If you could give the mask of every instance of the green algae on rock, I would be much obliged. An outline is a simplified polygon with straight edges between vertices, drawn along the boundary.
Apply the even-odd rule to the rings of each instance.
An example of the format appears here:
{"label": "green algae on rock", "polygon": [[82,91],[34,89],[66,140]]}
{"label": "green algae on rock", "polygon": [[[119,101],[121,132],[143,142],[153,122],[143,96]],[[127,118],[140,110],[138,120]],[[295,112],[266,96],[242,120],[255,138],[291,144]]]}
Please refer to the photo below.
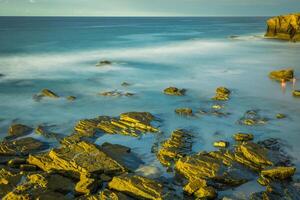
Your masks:
{"label": "green algae on rock", "polygon": [[175,87],[169,87],[163,90],[164,94],[174,96],[181,96],[185,95],[186,90],[184,89],[179,89]]}
{"label": "green algae on rock", "polygon": [[238,122],[239,124],[249,126],[263,125],[267,123],[268,119],[264,118],[259,115],[258,111],[254,110],[249,110],[247,111],[246,111],[244,115]]}
{"label": "green algae on rock", "polygon": [[158,152],[157,155],[158,160],[165,166],[166,166],[170,167],[173,163],[173,162],[186,155],[191,153],[192,149],[192,135],[187,131],[182,129],[178,129],[178,130],[173,131],[170,138],[163,143],[162,146]]}
{"label": "green algae on rock", "polygon": [[175,108],[175,113],[180,114],[178,115],[191,116],[193,115],[193,112],[191,108],[177,108],[176,110]]}
{"label": "green algae on rock", "polygon": [[280,82],[283,81],[291,81],[294,77],[294,70],[290,68],[288,69],[283,69],[270,72],[269,76],[270,78]]}
{"label": "green algae on rock", "polygon": [[230,95],[231,91],[225,87],[218,87],[216,90],[216,92],[215,97],[211,98],[214,100],[222,101],[226,101],[229,100]]}
{"label": "green algae on rock", "polygon": [[281,113],[277,113],[276,116],[277,119],[283,119],[287,117],[285,114]]}
{"label": "green algae on rock", "polygon": [[297,14],[292,14],[281,16],[279,16],[273,17],[267,20],[267,31],[265,35],[265,37],[270,38],[285,40],[294,41],[292,42],[300,41],[300,15],[299,13]]}
{"label": "green algae on rock", "polygon": [[124,192],[124,193],[139,199],[161,200],[164,199],[163,186],[163,185],[155,181],[141,176],[136,176],[125,175],[121,176],[117,176],[113,178],[111,182],[109,182],[108,186],[109,188],[117,191]]}

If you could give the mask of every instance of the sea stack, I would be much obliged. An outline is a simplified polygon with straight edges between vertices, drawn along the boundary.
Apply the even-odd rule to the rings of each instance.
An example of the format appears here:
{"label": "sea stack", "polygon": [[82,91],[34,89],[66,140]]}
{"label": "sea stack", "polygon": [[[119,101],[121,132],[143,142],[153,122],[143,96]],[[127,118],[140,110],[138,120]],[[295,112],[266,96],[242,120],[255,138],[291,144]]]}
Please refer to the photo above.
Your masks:
{"label": "sea stack", "polygon": [[287,40],[295,42],[300,41],[300,13],[296,13],[298,14],[292,14],[281,16],[273,17],[267,20],[267,31],[265,35],[265,37],[277,39]]}

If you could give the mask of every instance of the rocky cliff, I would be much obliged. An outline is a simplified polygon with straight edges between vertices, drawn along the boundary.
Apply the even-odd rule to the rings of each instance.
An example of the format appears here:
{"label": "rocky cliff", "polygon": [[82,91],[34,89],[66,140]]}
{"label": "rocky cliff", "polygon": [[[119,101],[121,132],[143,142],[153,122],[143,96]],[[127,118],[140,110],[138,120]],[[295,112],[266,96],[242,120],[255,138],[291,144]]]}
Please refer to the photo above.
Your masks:
{"label": "rocky cliff", "polygon": [[279,39],[288,40],[296,42],[296,41],[300,41],[300,13],[296,14],[289,14],[289,15],[273,17],[267,20],[267,27],[268,25],[267,31],[265,35],[266,37]]}

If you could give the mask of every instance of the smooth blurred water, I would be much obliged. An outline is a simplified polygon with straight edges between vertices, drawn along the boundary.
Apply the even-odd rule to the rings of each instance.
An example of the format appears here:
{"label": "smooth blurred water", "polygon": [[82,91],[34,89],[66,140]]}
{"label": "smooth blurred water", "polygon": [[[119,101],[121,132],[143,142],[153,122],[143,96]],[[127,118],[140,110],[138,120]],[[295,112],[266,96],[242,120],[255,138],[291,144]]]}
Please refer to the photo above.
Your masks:
{"label": "smooth blurred water", "polygon": [[[164,169],[160,165],[151,151],[153,143],[162,141],[170,135],[171,131],[177,128],[187,128],[194,132],[195,138],[194,151],[213,150],[212,142],[221,139],[233,142],[232,135],[238,131],[252,132],[257,140],[273,137],[283,139],[288,145],[288,151],[294,158],[294,162],[299,168],[300,138],[300,100],[292,97],[290,84],[284,94],[277,82],[269,80],[268,73],[273,70],[289,67],[295,68],[296,76],[300,74],[300,44],[263,39],[266,18],[261,17],[243,18],[93,18],[42,18],[38,17],[30,18],[0,17],[0,73],[5,75],[0,78],[0,137],[5,136],[9,125],[14,122],[36,126],[43,123],[55,126],[53,130],[66,135],[70,134],[76,121],[85,118],[91,118],[101,115],[118,116],[121,112],[136,111],[149,111],[162,120],[159,124],[162,131],[160,135],[148,134],[140,138],[111,135],[105,135],[97,139],[96,143],[100,144],[106,141],[130,146],[148,165],[157,166],[163,173]],[[226,86],[233,91],[231,100],[225,104],[226,110],[232,114],[228,117],[205,116],[190,118],[181,117],[174,114],[174,109],[180,107],[191,107],[196,111],[201,108],[208,109],[213,103],[210,98],[214,95],[215,87]],[[259,109],[262,116],[270,118],[269,122],[263,126],[247,127],[237,124],[237,120],[249,109]],[[48,88],[65,97],[71,95],[79,97],[75,102],[69,102],[62,98],[58,100],[44,99],[38,103],[31,98],[43,88]],[[163,95],[161,91],[169,85],[187,89],[187,95],[183,97],[174,97]],[[136,93],[135,97],[100,97],[97,93],[114,89]],[[254,183],[248,183],[240,188],[243,193],[258,190]],[[107,58],[115,63],[111,66],[99,67],[94,66],[99,61]],[[277,113],[287,114],[288,118],[280,120],[274,119]],[[133,84],[125,88],[120,85],[125,81]],[[237,39],[229,39],[230,35],[239,35]],[[299,82],[296,87],[300,88]]]}

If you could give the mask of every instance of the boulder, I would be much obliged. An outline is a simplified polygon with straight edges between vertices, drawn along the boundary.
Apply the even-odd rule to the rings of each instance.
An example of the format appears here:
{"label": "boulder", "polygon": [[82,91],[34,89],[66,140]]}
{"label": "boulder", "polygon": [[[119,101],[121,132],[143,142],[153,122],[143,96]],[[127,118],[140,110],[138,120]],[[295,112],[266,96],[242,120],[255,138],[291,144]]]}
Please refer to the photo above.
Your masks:
{"label": "boulder", "polygon": [[127,175],[123,176],[117,176],[113,178],[111,182],[109,182],[108,186],[109,188],[129,195],[139,199],[143,199],[162,200],[163,198],[163,185],[153,180],[140,176],[134,176]]}
{"label": "boulder", "polygon": [[216,89],[216,93],[214,98],[213,96],[213,100],[224,101],[230,100],[229,99],[231,91],[225,87],[220,87]]}
{"label": "boulder", "polygon": [[264,118],[263,117],[259,115],[258,111],[254,110],[250,110],[246,111],[244,115],[238,122],[239,124],[249,126],[263,125],[267,123],[268,119]]}
{"label": "boulder", "polygon": [[292,69],[281,69],[283,70],[278,70],[270,72],[269,76],[270,78],[280,82],[283,81],[292,81],[292,80],[294,77],[294,70]]}
{"label": "boulder", "polygon": [[14,172],[10,170],[4,169],[6,168],[1,168],[0,171],[0,199],[16,187],[19,183],[22,177],[23,176],[19,173]]}
{"label": "boulder", "polygon": [[61,148],[53,149],[51,151],[37,155],[30,155],[27,161],[30,164],[35,165],[47,172],[55,170],[60,171],[68,171],[73,177],[78,177],[82,174],[90,174],[94,173],[97,174],[101,173],[110,174],[119,174],[125,172],[126,170],[124,167],[101,150],[99,146],[83,141],[75,144],[71,144],[67,146],[62,146]]}
{"label": "boulder", "polygon": [[90,175],[82,174],[80,177],[80,181],[78,182],[77,183],[75,187],[75,191],[82,194],[90,194],[96,191],[98,186],[98,183],[96,179],[89,177],[88,176]]}
{"label": "boulder", "polygon": [[185,95],[186,90],[184,89],[179,89],[175,87],[169,87],[163,90],[165,91],[163,91],[166,95],[177,96],[181,96]]}
{"label": "boulder", "polygon": [[292,14],[281,16],[279,16],[273,17],[267,20],[267,31],[265,35],[265,37],[292,41],[297,42],[295,41],[300,41],[300,15],[299,13],[297,14]]}
{"label": "boulder", "polygon": [[173,131],[170,138],[164,142],[163,142],[162,146],[158,152],[157,153],[157,157],[160,162],[165,166],[166,166],[170,167],[173,163],[175,161],[182,157],[191,153],[192,149],[192,135],[187,131],[182,129],[178,129],[178,130]]}

